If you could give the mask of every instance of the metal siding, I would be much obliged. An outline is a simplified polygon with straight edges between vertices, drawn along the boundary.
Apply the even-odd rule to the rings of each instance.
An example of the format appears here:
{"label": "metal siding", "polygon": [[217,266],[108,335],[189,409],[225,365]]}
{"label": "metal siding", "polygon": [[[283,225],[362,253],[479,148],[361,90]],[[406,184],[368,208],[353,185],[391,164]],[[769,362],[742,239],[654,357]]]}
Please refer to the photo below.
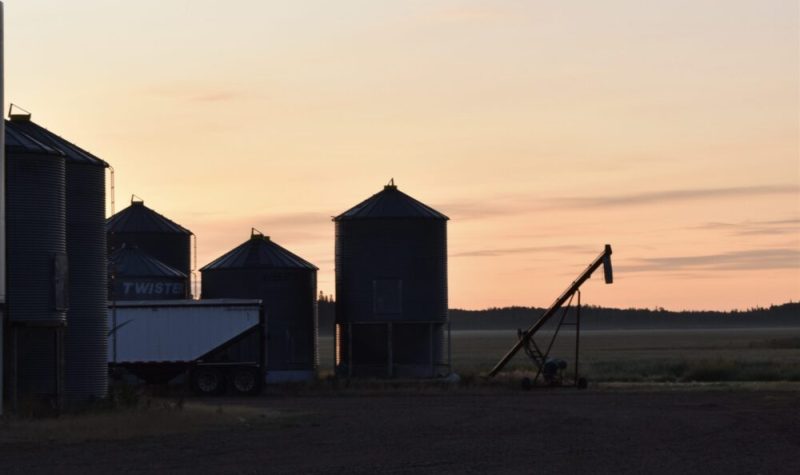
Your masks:
{"label": "metal siding", "polygon": [[65,335],[65,396],[70,403],[106,397],[108,388],[107,347],[107,265],[105,219],[105,163],[91,164],[84,162],[66,162],[66,241],[69,260],[69,284],[70,306],[66,316],[68,324]]}
{"label": "metal siding", "polygon": [[54,324],[63,324],[66,320],[66,311],[55,309],[54,269],[56,256],[66,255],[65,196],[65,164],[63,156],[7,153],[7,180],[6,209],[7,239],[8,302],[9,318],[12,322],[30,322]]}
{"label": "metal siding", "polygon": [[[12,353],[7,355],[14,365],[11,384],[20,400],[24,400],[29,396],[44,396],[58,406],[63,379],[63,346],[58,343],[66,317],[64,308],[58,308],[57,296],[66,293],[66,288],[55,288],[58,278],[56,265],[66,257],[65,214],[65,163],[62,155],[52,154],[28,153],[24,148],[6,149],[6,202],[7,302]],[[42,326],[33,329],[29,324]],[[7,125],[7,134],[12,128]]]}
{"label": "metal siding", "polygon": [[[386,366],[390,345],[393,364],[392,375],[402,377],[432,377],[431,365],[444,363],[445,329],[448,317],[447,248],[447,218],[439,212],[419,212],[417,216],[402,216],[402,209],[420,210],[420,203],[414,200],[406,209],[395,201],[393,207],[362,204],[335,219],[336,320],[339,330],[336,353],[340,357],[336,373],[357,376],[387,376],[387,367],[381,368],[381,360]],[[386,333],[389,321],[393,323],[391,341]],[[347,368],[348,357],[352,357],[353,368]],[[382,193],[400,193],[390,189]],[[433,336],[430,328],[433,322]]]}
{"label": "metal siding", "polygon": [[[157,362],[188,362],[196,359],[260,323],[260,309],[257,304],[249,306],[201,306],[197,305],[179,306],[122,306],[109,309],[109,321],[116,319],[116,363]],[[114,331],[108,338],[108,362],[114,362]]]}
{"label": "metal siding", "polygon": [[268,370],[276,371],[291,370],[315,370],[318,364],[317,339],[316,271],[311,269],[234,269],[207,269],[202,271],[202,298],[255,298],[262,299],[267,318],[268,340]]}
{"label": "metal siding", "polygon": [[[414,321],[448,321],[446,221],[436,220],[385,219],[381,220],[352,220],[336,222],[336,322],[359,322],[393,320]],[[375,311],[375,281],[398,280],[402,283],[402,293],[401,312],[377,315]]]}

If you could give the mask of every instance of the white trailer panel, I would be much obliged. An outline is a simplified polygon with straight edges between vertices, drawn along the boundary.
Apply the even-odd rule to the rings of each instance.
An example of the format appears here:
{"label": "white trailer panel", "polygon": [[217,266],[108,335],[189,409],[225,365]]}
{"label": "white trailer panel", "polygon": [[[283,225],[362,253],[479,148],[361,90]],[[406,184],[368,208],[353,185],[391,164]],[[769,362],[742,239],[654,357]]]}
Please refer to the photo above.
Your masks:
{"label": "white trailer panel", "polygon": [[261,323],[261,300],[214,299],[212,300],[136,301],[117,302],[109,306],[109,363],[157,363],[193,361]]}

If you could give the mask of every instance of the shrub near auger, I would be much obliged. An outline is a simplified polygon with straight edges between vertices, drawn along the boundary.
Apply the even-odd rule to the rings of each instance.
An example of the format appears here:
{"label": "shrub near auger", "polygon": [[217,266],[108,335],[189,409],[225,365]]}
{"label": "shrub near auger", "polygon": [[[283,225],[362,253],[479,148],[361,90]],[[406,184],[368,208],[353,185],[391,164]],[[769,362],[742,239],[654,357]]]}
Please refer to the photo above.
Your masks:
{"label": "shrub near auger", "polygon": [[[531,327],[524,331],[518,330],[518,341],[495,366],[486,377],[491,378],[501,371],[520,349],[522,348],[538,369],[534,379],[526,378],[522,380],[522,387],[528,389],[536,385],[541,377],[548,386],[558,386],[562,385],[567,364],[564,360],[550,357],[550,352],[563,325],[575,325],[575,358],[573,384],[579,388],[585,388],[588,382],[584,379],[579,377],[580,321],[581,299],[580,288],[583,283],[591,277],[592,273],[602,265],[604,269],[604,277],[606,285],[613,283],[611,260],[612,251],[611,246],[607,244],[602,252],[592,262],[553,303]],[[546,348],[542,350],[534,339],[534,335],[557,313],[562,308],[561,316],[551,339]],[[577,295],[575,323],[567,323],[566,318],[573,299]]]}

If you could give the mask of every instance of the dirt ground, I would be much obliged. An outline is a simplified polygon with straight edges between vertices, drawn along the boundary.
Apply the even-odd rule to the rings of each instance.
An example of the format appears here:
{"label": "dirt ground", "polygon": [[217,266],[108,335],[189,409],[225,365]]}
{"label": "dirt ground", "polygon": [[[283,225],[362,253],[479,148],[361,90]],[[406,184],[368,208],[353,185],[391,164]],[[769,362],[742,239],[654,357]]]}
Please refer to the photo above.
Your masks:
{"label": "dirt ground", "polygon": [[800,474],[800,394],[796,391],[673,389],[608,390],[540,389],[527,392],[515,389],[474,387],[445,390],[353,391],[272,395],[249,399],[207,400],[224,407],[247,405],[282,416],[259,422],[248,421],[208,431],[109,441],[31,443],[23,441],[0,445],[0,472],[25,474],[46,473],[378,473],[608,473],[677,474],[695,473]]}

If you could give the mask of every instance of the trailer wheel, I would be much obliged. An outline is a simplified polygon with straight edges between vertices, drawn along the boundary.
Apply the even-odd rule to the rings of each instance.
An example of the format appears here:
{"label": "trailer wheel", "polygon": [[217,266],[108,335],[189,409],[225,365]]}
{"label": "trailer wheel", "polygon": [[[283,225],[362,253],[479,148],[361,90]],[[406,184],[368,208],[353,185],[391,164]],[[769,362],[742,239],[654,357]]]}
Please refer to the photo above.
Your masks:
{"label": "trailer wheel", "polygon": [[218,395],[225,391],[224,378],[222,372],[215,368],[203,367],[198,367],[193,370],[191,374],[191,385],[194,392],[199,395]]}
{"label": "trailer wheel", "polygon": [[259,394],[261,389],[261,380],[259,371],[253,368],[248,368],[235,368],[233,371],[231,381],[231,385],[235,393],[243,395],[250,395],[250,396]]}

